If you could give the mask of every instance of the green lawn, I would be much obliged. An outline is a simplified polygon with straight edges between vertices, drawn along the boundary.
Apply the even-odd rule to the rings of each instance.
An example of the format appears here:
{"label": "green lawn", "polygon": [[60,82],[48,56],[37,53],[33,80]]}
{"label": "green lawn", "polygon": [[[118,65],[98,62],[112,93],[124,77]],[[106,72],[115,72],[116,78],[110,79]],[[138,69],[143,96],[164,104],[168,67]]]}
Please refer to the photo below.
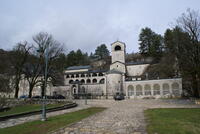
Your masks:
{"label": "green lawn", "polygon": [[48,120],[44,122],[43,122],[39,120],[26,123],[18,125],[11,127],[0,129],[0,134],[46,134],[49,132],[57,129],[68,125],[75,122],[79,121],[82,119],[94,114],[102,111],[106,109],[104,108],[97,107],[93,107],[91,108],[85,109],[74,112],[69,113],[52,117],[48,118]]}
{"label": "green lawn", "polygon": [[200,134],[200,109],[190,109],[183,108],[179,109],[150,109],[145,111],[145,115],[147,119],[147,130],[148,134]]}
{"label": "green lawn", "polygon": [[[40,105],[42,104],[33,104],[29,105],[19,106],[14,107],[9,110],[4,112],[0,112],[0,116],[4,116],[14,114],[20,113],[29,112],[37,110],[40,110],[42,106]],[[51,108],[64,105],[65,104],[60,104],[62,103],[58,104],[51,104],[47,105],[47,108]]]}

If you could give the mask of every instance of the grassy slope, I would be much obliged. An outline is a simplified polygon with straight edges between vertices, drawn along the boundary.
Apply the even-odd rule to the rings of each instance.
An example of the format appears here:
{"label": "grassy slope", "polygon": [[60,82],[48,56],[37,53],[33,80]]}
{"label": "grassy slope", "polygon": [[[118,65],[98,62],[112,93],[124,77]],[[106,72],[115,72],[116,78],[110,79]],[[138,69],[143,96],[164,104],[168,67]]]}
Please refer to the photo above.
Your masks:
{"label": "grassy slope", "polygon": [[74,112],[61,115],[60,115],[53,117],[48,118],[48,120],[44,122],[40,121],[39,120],[26,123],[11,127],[7,128],[0,129],[0,134],[37,134],[46,134],[46,133],[57,129],[63,127],[67,125],[81,120],[82,119],[94,114],[102,111],[106,109],[104,108],[103,108],[94,107],[90,108]]}
{"label": "grassy slope", "polygon": [[145,115],[147,118],[148,125],[147,126],[147,132],[150,134],[156,134],[154,133],[161,134],[200,134],[200,109],[150,109],[145,111]]}
{"label": "grassy slope", "polygon": [[[36,110],[40,110],[42,106],[38,104],[31,104],[33,105],[28,105],[13,107],[13,108],[9,110],[4,112],[0,112],[0,116],[2,116],[14,114],[28,112]],[[48,107],[46,108],[51,108],[59,106],[61,106],[64,104],[50,104],[46,106]]]}

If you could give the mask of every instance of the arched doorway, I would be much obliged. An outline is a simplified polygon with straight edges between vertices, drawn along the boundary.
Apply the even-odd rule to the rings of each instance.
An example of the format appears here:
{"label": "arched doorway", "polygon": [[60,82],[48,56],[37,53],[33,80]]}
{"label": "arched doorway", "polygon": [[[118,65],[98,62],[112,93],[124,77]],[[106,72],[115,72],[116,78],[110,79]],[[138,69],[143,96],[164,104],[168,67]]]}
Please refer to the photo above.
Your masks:
{"label": "arched doorway", "polygon": [[78,91],[75,84],[74,86],[73,84],[72,89],[72,93],[74,94],[78,94]]}

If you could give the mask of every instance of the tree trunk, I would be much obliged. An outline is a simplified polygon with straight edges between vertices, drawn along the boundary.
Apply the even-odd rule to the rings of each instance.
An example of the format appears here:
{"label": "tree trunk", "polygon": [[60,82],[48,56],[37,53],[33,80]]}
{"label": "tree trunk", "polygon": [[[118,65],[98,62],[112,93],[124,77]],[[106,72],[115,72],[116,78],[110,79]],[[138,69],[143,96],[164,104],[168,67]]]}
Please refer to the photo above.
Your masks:
{"label": "tree trunk", "polygon": [[15,98],[18,98],[19,88],[18,84],[15,88]]}
{"label": "tree trunk", "polygon": [[27,97],[31,98],[32,97],[32,93],[34,86],[30,84],[29,91],[29,96]]}
{"label": "tree trunk", "polygon": [[194,97],[199,98],[200,97],[199,93],[199,89],[198,84],[199,86],[197,75],[196,74],[192,76],[192,83],[193,93]]}
{"label": "tree trunk", "polygon": [[43,99],[44,94],[45,90],[44,92],[45,88],[45,85],[43,81],[42,83],[41,92],[41,96]]}
{"label": "tree trunk", "polygon": [[18,98],[19,88],[19,80],[17,79],[15,83],[15,96],[13,97]]}

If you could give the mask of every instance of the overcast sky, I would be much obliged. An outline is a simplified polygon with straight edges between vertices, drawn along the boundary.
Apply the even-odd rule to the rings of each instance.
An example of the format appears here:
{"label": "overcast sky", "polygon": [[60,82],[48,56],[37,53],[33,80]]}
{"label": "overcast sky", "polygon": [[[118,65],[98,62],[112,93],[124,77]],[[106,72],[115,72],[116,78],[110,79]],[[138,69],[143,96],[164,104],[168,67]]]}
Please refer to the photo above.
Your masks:
{"label": "overcast sky", "polygon": [[138,38],[141,28],[149,27],[158,34],[163,34],[165,30],[171,26],[179,16],[189,8],[196,10],[199,10],[200,6],[200,0],[0,0],[0,48],[10,50],[18,42],[26,40],[33,43],[32,37],[36,34],[42,31],[47,32],[53,35],[55,39],[64,44],[67,51],[80,49],[86,52],[93,52],[97,46],[103,43],[105,43],[109,49],[112,42],[119,40],[126,43],[128,53],[138,51]]}

